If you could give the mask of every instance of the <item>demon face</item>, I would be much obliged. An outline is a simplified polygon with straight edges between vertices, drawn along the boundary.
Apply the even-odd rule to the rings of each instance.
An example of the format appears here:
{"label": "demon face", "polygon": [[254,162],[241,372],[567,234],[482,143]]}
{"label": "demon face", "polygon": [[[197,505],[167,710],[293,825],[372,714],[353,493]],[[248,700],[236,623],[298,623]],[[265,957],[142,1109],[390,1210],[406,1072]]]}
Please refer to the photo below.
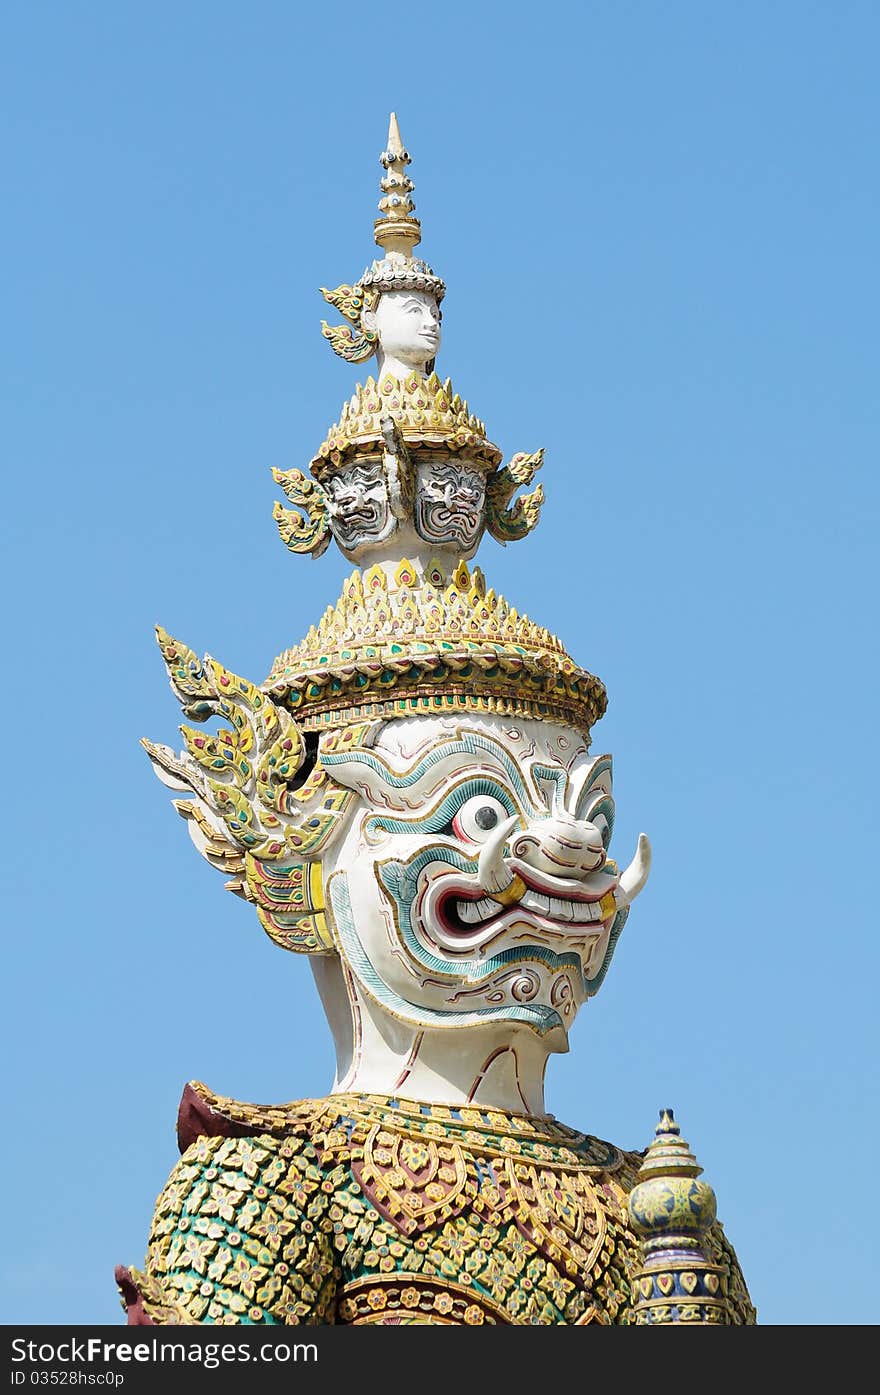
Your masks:
{"label": "demon face", "polygon": [[412,1026],[462,1028],[502,1021],[525,1024],[542,1036],[554,1034],[562,1051],[578,1008],[599,988],[630,903],[647,876],[648,845],[643,839],[635,861],[622,878],[606,854],[614,819],[609,756],[591,757],[582,734],[553,723],[473,716],[465,720],[414,718],[385,722],[369,746],[323,754],[322,762],[332,780],[361,796],[345,835],[324,857],[324,874],[339,953],[359,989],[393,1017]]}

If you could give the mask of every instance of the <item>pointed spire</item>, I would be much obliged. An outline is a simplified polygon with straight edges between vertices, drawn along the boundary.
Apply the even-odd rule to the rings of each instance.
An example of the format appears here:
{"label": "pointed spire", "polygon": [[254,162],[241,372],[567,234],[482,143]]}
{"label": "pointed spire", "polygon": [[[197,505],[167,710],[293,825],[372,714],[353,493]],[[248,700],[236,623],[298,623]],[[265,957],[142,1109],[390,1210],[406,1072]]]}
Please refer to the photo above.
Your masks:
{"label": "pointed spire", "polygon": [[659,1121],[652,1141],[648,1147],[639,1173],[640,1179],[662,1176],[699,1176],[703,1170],[686,1141],[682,1138],[680,1127],[675,1120],[673,1110],[668,1108],[659,1111]]}
{"label": "pointed spire", "polygon": [[387,149],[390,154],[403,158],[403,163],[410,163],[410,158],[404,147],[400,133],[396,113],[391,112],[389,122],[389,132],[387,144]]}
{"label": "pointed spire", "polygon": [[384,249],[386,255],[396,254],[410,259],[414,248],[421,240],[420,222],[414,215],[415,205],[410,196],[414,189],[413,183],[405,173],[406,166],[411,163],[411,158],[402,141],[396,114],[392,112],[390,116],[387,148],[379,157],[385,172],[380,185],[383,195],[378,206],[382,216],[374,222],[375,242]]}
{"label": "pointed spire", "polygon": [[627,1202],[630,1222],[641,1243],[642,1261],[631,1276],[634,1320],[637,1324],[679,1323],[728,1325],[735,1320],[728,1303],[727,1274],[722,1264],[715,1262],[710,1233],[716,1214],[715,1193],[707,1183],[697,1180],[702,1170],[669,1109],[664,1109]]}

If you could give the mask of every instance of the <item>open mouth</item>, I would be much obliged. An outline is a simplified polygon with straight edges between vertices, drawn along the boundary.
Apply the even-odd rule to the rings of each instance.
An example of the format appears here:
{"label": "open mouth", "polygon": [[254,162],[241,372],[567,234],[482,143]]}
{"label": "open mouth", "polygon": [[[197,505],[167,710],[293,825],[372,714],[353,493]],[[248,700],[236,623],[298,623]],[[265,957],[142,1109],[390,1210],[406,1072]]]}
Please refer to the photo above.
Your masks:
{"label": "open mouth", "polygon": [[497,923],[497,928],[526,914],[530,921],[558,933],[561,927],[571,927],[575,933],[601,930],[617,913],[612,894],[616,879],[606,873],[592,876],[590,888],[570,879],[538,874],[517,859],[511,859],[508,865],[526,885],[526,891],[514,905],[506,906],[470,883],[466,885],[456,879],[447,884],[436,900],[433,910],[447,934],[469,936],[477,932],[483,941],[485,931]]}

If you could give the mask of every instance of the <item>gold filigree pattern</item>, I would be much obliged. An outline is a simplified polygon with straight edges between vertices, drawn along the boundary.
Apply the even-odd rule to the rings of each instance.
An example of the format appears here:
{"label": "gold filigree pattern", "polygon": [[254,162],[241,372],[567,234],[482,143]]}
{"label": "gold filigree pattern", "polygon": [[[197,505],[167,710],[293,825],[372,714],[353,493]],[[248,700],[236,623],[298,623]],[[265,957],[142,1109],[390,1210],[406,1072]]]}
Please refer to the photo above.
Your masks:
{"label": "gold filigree pattern", "polygon": [[342,595],[299,645],[280,654],[263,686],[308,726],[319,719],[341,725],[353,710],[358,720],[387,711],[388,699],[430,698],[442,692],[438,707],[517,712],[570,722],[585,732],[605,712],[606,694],[600,679],[577,667],[556,637],[520,613],[486,584],[482,571],[460,561],[449,577],[439,563],[433,564],[433,583],[405,558],[391,581],[382,565],[353,573],[344,584]]}
{"label": "gold filigree pattern", "polygon": [[418,1139],[390,1131],[377,1122],[365,1141],[363,1163],[355,1168],[355,1174],[366,1193],[372,1197],[378,1209],[403,1230],[411,1234],[428,1224],[446,1220],[464,1204],[465,1188],[469,1181],[471,1195],[475,1188],[475,1175],[469,1169],[460,1145],[455,1142],[443,1143],[431,1137]]}
{"label": "gold filigree pattern", "polygon": [[470,412],[467,403],[454,391],[450,378],[443,381],[433,372],[426,378],[414,371],[402,381],[388,373],[378,383],[371,375],[343,407],[338,422],[333,426],[311,462],[312,474],[321,482],[353,454],[371,448],[381,449],[383,442],[382,419],[390,416],[400,429],[409,447],[428,446],[438,449],[444,448],[456,455],[465,453],[472,462],[489,471],[501,464],[502,452],[487,439],[483,422]]}
{"label": "gold filigree pattern", "polygon": [[[237,676],[209,657],[199,664],[192,652],[161,630],[157,631],[174,690],[187,712],[201,721],[216,715],[230,724],[216,733],[181,726],[186,751],[178,757],[168,748],[145,739],[141,741],[163,782],[176,789],[189,791],[196,796],[201,810],[192,820],[193,836],[211,844],[224,837],[238,851],[277,860],[289,852],[299,857],[316,856],[322,851],[353,796],[330,781],[318,762],[306,779],[298,784],[299,773],[307,756],[304,735],[285,707],[244,678]],[[200,849],[213,860],[217,857],[212,847]]]}
{"label": "gold filigree pattern", "polygon": [[508,1160],[508,1176],[518,1199],[520,1214],[528,1218],[524,1223],[535,1240],[570,1276],[582,1272],[591,1272],[602,1254],[607,1236],[607,1222],[599,1195],[583,1174],[558,1172]]}
{"label": "gold filigree pattern", "polygon": [[[288,711],[267,694],[207,657],[200,662],[193,652],[160,629],[159,640],[174,690],[186,712],[202,722],[216,715],[230,724],[215,733],[181,726],[186,749],[180,754],[145,739],[141,741],[163,783],[190,796],[173,802],[187,823],[195,845],[210,864],[227,874],[226,888],[256,904],[260,923],[277,945],[292,951],[323,954],[334,949],[324,904],[321,856],[357,796],[330,779]],[[369,744],[373,724],[354,724],[325,738],[326,750],[335,751],[350,741]]]}
{"label": "gold filigree pattern", "polygon": [[[343,1095],[277,1106],[255,1106],[224,1099],[197,1085],[198,1095],[214,1116],[250,1133],[243,1137],[199,1137],[188,1147],[157,1203],[145,1274],[132,1271],[151,1320],[229,1323],[542,1324],[628,1323],[637,1320],[630,1276],[639,1263],[638,1243],[627,1223],[626,1200],[642,1156],[629,1154],[553,1121],[487,1110],[425,1105],[381,1096]],[[716,1227],[728,1321],[749,1322],[750,1305],[734,1256]]]}
{"label": "gold filigree pattern", "polygon": [[280,864],[247,856],[246,861],[246,880],[250,898],[255,901],[260,922],[269,937],[282,948],[298,952],[312,953],[330,951],[333,944],[326,918],[322,866],[321,861]]}
{"label": "gold filigree pattern", "polygon": [[284,491],[294,508],[289,510],[276,502],[273,513],[281,538],[290,551],[299,554],[310,554],[314,559],[323,554],[331,540],[327,501],[323,489],[300,471],[293,469],[285,471],[273,468],[273,479]]}
{"label": "gold filigree pattern", "polygon": [[522,496],[511,505],[511,501],[517,489],[528,486],[543,463],[544,451],[516,454],[507,465],[490,476],[486,486],[486,526],[491,535],[502,544],[520,539],[525,536],[537,525],[544,500],[543,487],[539,484],[533,492]]}
{"label": "gold filigree pattern", "polygon": [[378,293],[359,284],[353,285],[343,284],[331,290],[323,287],[321,293],[325,300],[340,312],[349,323],[342,326],[331,326],[325,321],[321,321],[322,333],[336,353],[346,361],[360,363],[370,358],[376,350],[377,336],[375,332],[364,327],[362,317],[364,310],[374,308]]}

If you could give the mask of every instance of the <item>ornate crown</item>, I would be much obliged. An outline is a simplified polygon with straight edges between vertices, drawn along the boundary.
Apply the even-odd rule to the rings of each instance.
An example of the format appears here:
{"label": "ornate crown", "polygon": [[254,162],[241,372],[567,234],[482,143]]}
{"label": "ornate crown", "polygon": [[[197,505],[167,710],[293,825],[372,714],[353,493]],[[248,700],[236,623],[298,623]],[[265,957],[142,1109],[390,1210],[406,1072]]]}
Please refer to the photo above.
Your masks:
{"label": "ornate crown", "polygon": [[421,226],[414,214],[415,205],[411,197],[414,186],[404,170],[412,161],[402,142],[396,115],[391,113],[387,148],[379,157],[385,173],[381,181],[380,217],[374,223],[375,242],[384,250],[384,256],[372,262],[354,285],[342,284],[334,289],[320,288],[325,300],[336,308],[350,323],[332,327],[322,320],[322,333],[339,356],[350,362],[363,363],[376,351],[376,333],[362,324],[364,310],[373,310],[382,291],[417,290],[431,293],[439,304],[445,294],[446,286],[428,264],[412,255],[413,249],[421,240]]}
{"label": "ornate crown", "polygon": [[[319,556],[334,538],[346,557],[361,565],[346,581],[341,595],[300,643],[278,656],[263,688],[308,730],[340,728],[378,718],[472,711],[516,715],[573,724],[585,733],[605,711],[606,693],[601,681],[575,664],[556,637],[520,613],[486,584],[480,568],[467,568],[486,530],[502,544],[523,537],[537,522],[544,494],[540,486],[518,498],[542,464],[543,452],[519,453],[502,467],[502,451],[487,438],[485,426],[446,380],[442,381],[429,367],[427,373],[386,374],[359,384],[310,462],[311,480],[298,470],[273,471],[294,508],[274,507],[282,538],[291,551]],[[410,160],[392,113],[375,237],[385,253],[356,284],[323,292],[353,327],[323,330],[342,357],[358,360],[377,348],[376,334],[362,326],[361,317],[385,289],[417,285],[440,298],[446,287],[411,252],[422,236],[404,169]]]}
{"label": "ornate crown", "polygon": [[[312,459],[309,477],[298,469],[272,471],[292,507],[274,506],[281,537],[292,552],[318,557],[333,539],[355,567],[340,595],[300,643],[282,652],[259,687],[158,630],[173,691],[198,729],[183,726],[185,753],[144,741],[161,779],[187,796],[177,803],[201,852],[227,875],[229,888],[255,902],[268,933],[287,948],[321,954],[333,948],[325,919],[319,861],[355,794],[334,782],[321,756],[372,742],[383,720],[398,717],[487,714],[560,722],[588,734],[607,706],[604,684],[571,658],[558,639],[488,587],[481,568],[469,565],[486,531],[502,545],[524,537],[537,523],[543,498],[541,485],[524,494],[543,462],[543,451],[515,453],[507,463],[465,401],[426,364],[425,372],[386,373],[357,387]],[[403,169],[409,158],[392,115],[376,240],[386,253],[355,286],[324,293],[349,321],[348,349],[355,331],[369,341],[359,316],[389,287],[434,275],[410,254],[421,236]],[[214,735],[201,728],[212,717],[226,724]],[[439,300],[443,283],[428,286]]]}
{"label": "ornate crown", "polygon": [[311,462],[312,473],[319,482],[364,446],[381,445],[384,439],[382,420],[390,416],[398,426],[408,448],[424,445],[444,448],[453,453],[465,453],[488,472],[499,466],[503,457],[501,450],[487,439],[484,423],[469,411],[468,405],[454,390],[449,377],[443,383],[435,372],[426,378],[413,371],[404,381],[387,374],[378,383],[370,376],[363,385],[358,384],[352,397],[343,405],[338,422],[332,426]]}
{"label": "ornate crown", "polygon": [[381,563],[350,575],[335,606],[330,606],[300,644],[279,655],[263,688],[292,713],[305,730],[337,727],[382,716],[443,715],[467,710],[559,721],[587,731],[606,709],[606,689],[599,679],[576,666],[556,636],[536,624],[487,587],[481,570],[459,562],[450,577],[438,562],[420,572],[416,564],[402,559],[391,577]]}

